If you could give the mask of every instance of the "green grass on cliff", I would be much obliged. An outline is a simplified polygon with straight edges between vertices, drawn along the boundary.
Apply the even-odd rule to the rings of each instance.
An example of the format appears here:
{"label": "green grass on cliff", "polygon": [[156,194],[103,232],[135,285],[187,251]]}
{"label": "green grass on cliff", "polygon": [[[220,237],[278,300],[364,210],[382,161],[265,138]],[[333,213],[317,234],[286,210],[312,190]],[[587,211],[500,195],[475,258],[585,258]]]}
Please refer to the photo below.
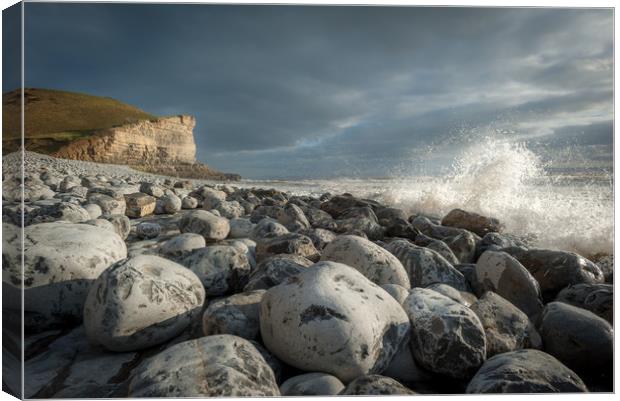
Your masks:
{"label": "green grass on cliff", "polygon": [[[26,88],[24,92],[25,102],[25,136],[27,149],[43,153],[51,153],[65,144],[88,135],[94,131],[141,120],[153,119],[157,117],[133,106],[121,102],[111,98],[63,91],[44,89]],[[3,121],[2,125],[3,153],[16,150],[20,141],[20,112],[21,98],[19,89],[3,94]]]}

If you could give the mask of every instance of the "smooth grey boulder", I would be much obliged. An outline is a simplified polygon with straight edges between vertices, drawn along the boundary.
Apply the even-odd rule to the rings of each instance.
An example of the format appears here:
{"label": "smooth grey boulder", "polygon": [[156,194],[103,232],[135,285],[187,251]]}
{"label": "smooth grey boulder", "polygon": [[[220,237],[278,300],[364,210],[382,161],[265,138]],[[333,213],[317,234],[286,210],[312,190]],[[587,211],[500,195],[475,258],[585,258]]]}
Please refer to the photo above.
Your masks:
{"label": "smooth grey boulder", "polygon": [[129,380],[129,397],[231,397],[242,397],[279,396],[280,393],[272,370],[255,346],[247,340],[231,335],[213,335],[179,343],[146,360],[133,371]]}
{"label": "smooth grey boulder", "polygon": [[477,297],[473,294],[469,292],[464,291],[460,291],[449,285],[441,283],[438,283],[425,287],[448,297],[457,302],[467,307],[471,307],[471,305],[477,301]]}
{"label": "smooth grey boulder", "polygon": [[533,319],[541,312],[543,306],[540,292],[540,288],[536,279],[514,258],[505,252],[487,251],[480,256],[475,266],[472,281],[472,286],[477,294],[481,295],[486,291],[492,291],[501,296],[516,306]]}
{"label": "smooth grey boulder", "polygon": [[193,251],[179,262],[195,273],[202,283],[206,291],[206,295],[210,297],[223,295],[233,291],[241,290],[247,282],[251,270],[251,266],[246,253],[234,246],[220,245],[213,245]]}
{"label": "smooth grey boulder", "polygon": [[195,274],[175,262],[154,255],[141,255],[118,262],[104,271],[92,285],[84,306],[84,324],[87,336],[92,344],[99,344],[112,351],[128,351],[141,349],[161,343],[179,334],[200,311],[205,298],[205,291]]}
{"label": "smooth grey boulder", "polygon": [[471,306],[471,310],[477,315],[481,322],[486,334],[487,357],[524,348],[530,348],[530,336],[538,336],[525,313],[500,296],[490,291],[488,291],[478,300]]}
{"label": "smooth grey boulder", "polygon": [[150,239],[155,238],[160,235],[161,231],[161,227],[159,224],[151,222],[140,222],[136,227],[136,234],[139,238],[146,239]]}
{"label": "smooth grey boulder", "polygon": [[285,235],[289,233],[288,229],[279,223],[275,220],[270,218],[263,218],[255,225],[252,231],[250,238],[256,241],[263,240],[267,238],[273,238],[279,236]]}
{"label": "smooth grey boulder", "polygon": [[198,206],[198,201],[197,199],[189,195],[182,198],[182,209],[196,209]]}
{"label": "smooth grey boulder", "polygon": [[423,288],[413,288],[403,306],[411,322],[411,349],[415,359],[421,366],[429,371],[460,379],[471,377],[486,359],[486,338],[484,329],[479,319],[472,310],[443,295],[431,290]]}
{"label": "smooth grey boulder", "polygon": [[125,241],[129,235],[131,231],[131,223],[128,217],[124,215],[118,214],[112,215],[103,215],[101,218],[106,220],[110,222],[114,227],[117,234]]}
{"label": "smooth grey boulder", "polygon": [[238,201],[222,201],[215,206],[215,210],[219,211],[221,216],[230,219],[234,219],[239,218],[245,214],[245,210]]}
{"label": "smooth grey boulder", "polygon": [[161,253],[167,256],[178,257],[187,254],[196,249],[204,248],[206,245],[206,241],[202,235],[193,233],[185,233],[174,236],[163,244],[160,249]]}
{"label": "smooth grey boulder", "polygon": [[328,230],[320,228],[311,228],[307,229],[299,230],[299,233],[307,236],[311,239],[317,250],[321,250],[325,248],[328,244],[337,238],[336,234]]}
{"label": "smooth grey boulder", "polygon": [[110,215],[117,214],[124,215],[126,211],[126,204],[124,198],[116,199],[112,196],[97,192],[93,192],[88,194],[88,203],[92,203],[96,204],[100,206],[104,215]]}
{"label": "smooth grey boulder", "polygon": [[414,240],[415,245],[427,248],[433,250],[438,253],[446,259],[451,265],[459,264],[460,262],[451,249],[444,241],[437,239],[429,237],[423,234],[417,234]]}
{"label": "smooth grey boulder", "polygon": [[556,301],[563,302],[589,311],[606,320],[613,325],[613,302],[614,294],[613,285],[609,284],[576,284],[565,288],[556,296]]}
{"label": "smooth grey boulder", "polygon": [[442,219],[441,224],[444,226],[456,227],[465,229],[474,233],[480,236],[483,236],[490,232],[501,232],[503,227],[498,219],[481,215],[473,212],[468,212],[461,209],[453,209]]}
{"label": "smooth grey boulder", "polygon": [[426,235],[434,238],[443,240],[444,238],[459,235],[468,231],[464,229],[455,227],[445,226],[438,224],[433,223],[430,219],[424,216],[419,215],[411,219],[411,226],[422,233]]}
{"label": "smooth grey boulder", "polygon": [[305,210],[305,214],[313,228],[320,228],[328,230],[333,231],[337,228],[337,224],[331,215],[324,211],[314,207],[310,207]]}
{"label": "smooth grey boulder", "polygon": [[453,253],[461,264],[473,263],[476,259],[476,255],[477,243],[475,235],[469,232],[464,232],[454,236],[444,238],[443,240]]}
{"label": "smooth grey boulder", "polygon": [[58,221],[65,221],[73,223],[78,223],[87,221],[91,219],[90,215],[87,210],[79,205],[69,202],[61,202],[63,201],[49,205],[41,206],[33,213],[28,216],[29,224],[34,224]]}
{"label": "smooth grey boulder", "polygon": [[466,390],[467,394],[486,393],[533,393],[566,392],[571,393],[588,391],[586,386],[576,373],[569,369],[554,357],[542,351],[530,349],[525,349],[497,355],[487,360],[469,383]]}
{"label": "smooth grey boulder", "polygon": [[382,373],[383,376],[387,376],[407,385],[414,383],[428,382],[433,379],[433,374],[425,370],[415,361],[411,348],[411,341],[406,340],[402,342],[400,348],[396,353],[389,365]]}
{"label": "smooth grey boulder", "polygon": [[259,320],[259,316],[260,302],[266,290],[257,290],[248,292],[238,293],[222,299],[215,300],[209,304],[202,317],[202,325],[203,333],[207,336],[217,334],[229,334],[238,336],[250,340],[256,339],[260,333]]}
{"label": "smooth grey boulder", "polygon": [[219,203],[226,200],[227,196],[225,192],[221,191],[205,186],[203,186],[196,191],[192,192],[192,196],[197,196],[202,202],[202,207],[206,210],[210,210],[216,208]]}
{"label": "smooth grey boulder", "polygon": [[543,341],[545,351],[558,359],[568,367],[580,374],[586,373],[590,374],[595,372],[610,373],[613,368],[613,341],[614,331],[612,326],[607,321],[584,309],[560,302],[551,302],[545,306],[540,320],[539,331]]}
{"label": "smooth grey boulder", "polygon": [[260,318],[261,333],[265,346],[280,359],[290,365],[306,371],[318,371],[333,374],[346,383],[361,375],[372,373],[381,373],[389,364],[408,332],[410,323],[401,306],[391,296],[352,267],[333,262],[320,262],[267,291],[261,303]]}
{"label": "smooth grey boulder", "polygon": [[386,230],[383,226],[379,225],[376,221],[365,217],[353,217],[351,218],[334,220],[337,225],[334,231],[338,233],[360,235],[357,233],[361,233],[369,239],[374,240],[380,240],[384,238]]}
{"label": "smooth grey boulder", "polygon": [[108,230],[116,234],[117,234],[117,228],[111,222],[107,220],[102,218],[97,218],[99,219],[89,220],[83,223],[88,224],[94,226]]}
{"label": "smooth grey boulder", "polygon": [[276,216],[278,222],[285,226],[289,231],[297,231],[303,229],[307,229],[311,226],[309,222],[304,213],[300,207],[296,205],[288,202],[285,206],[277,211]]}
{"label": "smooth grey boulder", "polygon": [[402,304],[409,294],[409,289],[404,287],[397,284],[384,284],[380,287],[387,292],[400,304]]}
{"label": "smooth grey boulder", "polygon": [[160,210],[167,214],[172,214],[176,213],[180,211],[182,207],[182,202],[180,198],[175,194],[171,192],[167,192],[157,200],[156,204],[162,209]]}
{"label": "smooth grey boulder", "polygon": [[164,189],[160,186],[156,184],[148,182],[144,182],[140,185],[139,189],[142,193],[158,198],[162,197],[164,194]]}
{"label": "smooth grey boulder", "polygon": [[411,286],[406,270],[398,259],[388,251],[366,239],[357,236],[349,235],[340,235],[333,241],[326,246],[321,255],[321,261],[331,261],[345,264],[349,266],[353,267],[374,283],[378,285],[389,284],[396,284],[409,289]]}
{"label": "smooth grey boulder", "polygon": [[570,252],[541,249],[531,249],[527,250],[519,247],[504,248],[503,250],[510,254],[520,262],[532,275],[538,281],[544,299],[553,299],[557,294],[561,290],[569,285],[585,283],[587,284],[604,283],[604,274],[599,267],[589,260],[577,254]]}
{"label": "smooth grey boulder", "polygon": [[77,224],[62,222],[53,222],[28,226],[23,229],[24,242],[22,247],[20,228],[3,222],[2,270],[3,274],[4,308],[21,309],[22,267],[22,250],[24,259],[23,274],[24,303],[23,308],[26,314],[34,313],[43,317],[44,325],[51,325],[68,321],[81,322],[83,305],[92,282],[109,266],[127,256],[127,249],[125,243],[117,234],[105,229],[86,224]]}
{"label": "smooth grey boulder", "polygon": [[409,276],[411,283],[411,287],[426,287],[431,284],[440,283],[448,284],[459,290],[465,291],[469,291],[469,286],[464,276],[440,255],[436,252],[427,248],[417,246],[405,240],[394,240],[388,244],[385,248],[399,259]]}
{"label": "smooth grey boulder", "polygon": [[324,373],[308,373],[292,377],[285,381],[280,387],[281,396],[304,396],[337,395],[345,388],[344,384],[336,377],[332,375]]}
{"label": "smooth grey boulder", "polygon": [[196,210],[185,213],[178,223],[179,229],[182,233],[194,233],[202,235],[206,241],[224,240],[228,235],[230,230],[230,226],[227,219],[217,216],[210,212],[202,210]]}
{"label": "smooth grey boulder", "polygon": [[91,220],[92,219],[96,219],[100,217],[103,213],[101,208],[99,205],[90,203],[82,206],[87,212],[89,215]]}
{"label": "smooth grey boulder", "polygon": [[289,254],[280,254],[268,258],[260,262],[250,274],[248,282],[244,288],[244,291],[248,291],[260,289],[267,289],[279,284],[287,278],[301,273],[304,269],[313,264],[313,262],[302,256]]}
{"label": "smooth grey boulder", "polygon": [[306,258],[315,262],[319,260],[320,256],[319,251],[315,248],[311,239],[306,236],[296,233],[291,233],[272,238],[257,241],[256,254],[257,261],[259,262],[271,256],[282,254],[293,254],[305,257]]}
{"label": "smooth grey boulder", "polygon": [[376,396],[385,395],[412,395],[416,393],[392,378],[374,374],[361,376],[350,382],[340,394],[341,395],[372,395]]}
{"label": "smooth grey boulder", "polygon": [[256,225],[248,219],[244,218],[234,218],[229,221],[230,226],[230,230],[228,238],[251,238],[253,229]]}

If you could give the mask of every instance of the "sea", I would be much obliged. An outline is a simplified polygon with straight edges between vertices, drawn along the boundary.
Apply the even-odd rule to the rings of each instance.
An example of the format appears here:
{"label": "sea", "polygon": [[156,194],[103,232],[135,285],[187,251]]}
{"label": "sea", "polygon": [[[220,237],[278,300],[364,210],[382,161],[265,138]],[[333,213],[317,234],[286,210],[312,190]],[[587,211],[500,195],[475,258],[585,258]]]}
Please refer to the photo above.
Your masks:
{"label": "sea", "polygon": [[486,143],[483,149],[469,148],[457,155],[444,174],[423,175],[418,173],[409,174],[401,168],[384,178],[346,178],[279,180],[243,180],[234,184],[242,187],[275,188],[296,195],[309,195],[318,196],[327,192],[334,194],[350,193],[355,196],[379,201],[390,206],[401,208],[411,214],[420,214],[440,218],[456,208],[498,218],[505,226],[505,232],[526,239],[530,246],[571,251],[592,258],[613,254],[614,229],[613,178],[613,167],[552,167],[524,145],[504,142]]}

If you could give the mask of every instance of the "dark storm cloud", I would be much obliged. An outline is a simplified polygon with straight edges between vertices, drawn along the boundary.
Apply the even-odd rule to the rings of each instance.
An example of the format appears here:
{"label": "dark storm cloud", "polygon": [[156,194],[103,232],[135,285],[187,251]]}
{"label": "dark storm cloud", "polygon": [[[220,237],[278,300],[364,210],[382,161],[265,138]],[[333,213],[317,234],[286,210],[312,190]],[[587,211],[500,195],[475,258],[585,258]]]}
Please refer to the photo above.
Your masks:
{"label": "dark storm cloud", "polygon": [[[433,147],[470,141],[478,132],[497,131],[514,140],[563,135],[563,127],[596,125],[612,119],[612,10],[335,7],[71,4],[26,4],[27,86],[67,89],[114,97],[158,114],[190,113],[198,118],[196,133],[199,158],[223,170],[234,171],[248,177],[385,174],[397,164],[415,159],[424,160]],[[612,138],[609,124],[600,129],[609,131],[604,140]],[[591,136],[589,129],[576,136]]]}

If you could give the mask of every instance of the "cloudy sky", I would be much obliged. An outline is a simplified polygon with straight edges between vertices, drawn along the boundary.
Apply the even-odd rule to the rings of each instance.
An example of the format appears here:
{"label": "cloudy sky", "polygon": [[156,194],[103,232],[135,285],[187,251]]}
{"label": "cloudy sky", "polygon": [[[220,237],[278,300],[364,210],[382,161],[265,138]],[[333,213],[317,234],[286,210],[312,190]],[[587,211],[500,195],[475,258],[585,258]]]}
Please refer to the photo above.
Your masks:
{"label": "cloudy sky", "polygon": [[351,176],[385,176],[404,165],[431,171],[448,163],[459,149],[487,135],[524,143],[542,154],[553,154],[561,165],[566,155],[578,153],[590,161],[610,163],[613,137],[613,15],[610,9],[521,9],[246,6],[183,5],[37,4],[26,4],[26,86],[76,91],[112,97],[160,115],[187,113],[197,116],[196,138],[199,159],[219,169],[252,178]]}

